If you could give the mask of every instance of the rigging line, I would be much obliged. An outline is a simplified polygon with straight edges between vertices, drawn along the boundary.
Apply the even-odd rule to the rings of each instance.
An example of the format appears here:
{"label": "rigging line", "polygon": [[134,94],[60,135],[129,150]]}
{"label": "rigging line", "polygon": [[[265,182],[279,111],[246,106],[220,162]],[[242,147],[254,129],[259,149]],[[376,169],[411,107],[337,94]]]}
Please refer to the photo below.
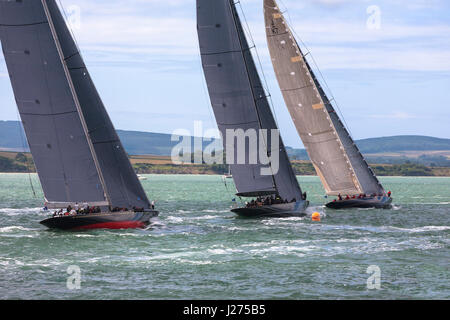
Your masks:
{"label": "rigging line", "polygon": [[88,145],[96,168],[99,178],[103,188],[105,198],[110,204],[111,202],[105,181],[103,175],[103,173],[100,168],[96,152],[92,143],[91,137],[89,135],[88,129],[81,106],[80,102],[75,89],[74,84],[69,71],[66,61],[64,61],[64,56],[62,46],[57,34],[53,20],[46,0],[41,0],[42,5],[46,16],[48,20],[50,29],[60,60],[62,66],[65,74],[65,77],[69,86],[72,97],[78,112],[82,127],[85,134]]}
{"label": "rigging line", "polygon": [[[340,123],[344,127],[344,131],[352,141],[351,141],[357,150],[360,157],[366,162],[362,154],[355,142],[353,135],[341,110],[340,106],[327,82],[320,69],[314,57],[311,52],[301,38],[295,31],[295,29],[291,27],[293,24],[288,10],[286,9],[283,13],[283,15],[286,11],[289,22],[285,20],[288,27],[290,27],[292,35],[297,37],[308,52],[302,56],[307,62],[307,55],[311,55],[311,59],[322,80],[325,85],[325,87],[321,85],[316,75],[315,79],[317,82],[321,88],[320,88],[324,93],[330,105],[334,108],[331,102],[334,101],[334,103],[338,112],[336,114]],[[381,184],[371,168],[367,164],[366,165],[371,172],[377,183],[381,186]],[[327,94],[324,89],[327,89],[328,93],[332,99],[328,99]],[[285,6],[282,0],[278,0],[284,5]],[[312,70],[311,68],[311,73],[313,73]],[[356,177],[356,171],[355,174]]]}
{"label": "rigging line", "polygon": [[[226,178],[222,177],[222,179],[224,183],[225,187],[227,191],[230,196],[231,199],[236,199],[236,195],[231,192],[228,187],[228,185],[226,181]],[[242,205],[243,203],[242,198],[240,197],[239,198]]]}
{"label": "rigging line", "polygon": [[264,70],[262,63],[256,44],[252,35],[250,27],[244,11],[240,1],[238,1],[234,4],[239,4],[239,6],[247,31],[243,28],[247,33],[252,43],[252,46],[250,46],[249,50],[254,49],[259,66],[260,69],[259,74],[260,72],[264,81],[265,88],[263,88],[266,92],[266,97],[268,98],[269,104],[273,114],[274,114],[275,122],[279,129],[279,125],[277,116],[271,93],[270,92],[267,79]]}
{"label": "rigging line", "polygon": [[65,22],[73,39],[75,43],[76,49],[77,47],[78,52],[80,55],[81,57],[81,52],[77,41],[75,36],[74,32],[70,23],[68,23],[68,17],[65,10],[63,4],[62,6],[61,0],[58,0],[60,8],[63,13],[65,18]]}
{"label": "rigging line", "polygon": [[[205,103],[207,110],[208,108],[209,118],[211,128],[216,128],[219,133],[219,139],[220,137],[220,132],[218,128],[217,122],[215,121],[215,117],[213,114],[213,106],[211,101],[210,100],[207,86],[205,76],[203,75],[202,77],[203,71],[203,65],[202,60],[200,54],[200,59],[197,59],[200,72],[200,76],[202,85],[204,104]],[[222,158],[224,158],[223,155],[225,154],[226,150],[225,146],[223,146],[222,154]],[[202,142],[202,157],[204,157],[204,153],[203,144]],[[211,138],[214,144],[216,139],[217,141],[217,138]],[[223,138],[222,136],[222,140],[224,141]]]}
{"label": "rigging line", "polygon": [[[18,126],[20,134],[22,146],[24,152],[26,151],[25,140],[22,129],[22,123],[20,117],[18,109],[17,112],[17,117],[19,124],[19,126]],[[28,158],[26,155],[26,168],[28,172],[29,184],[30,182],[31,189],[33,193],[34,198],[37,198],[36,194],[32,181],[31,175],[31,171],[29,165]]]}
{"label": "rigging line", "polygon": [[[234,0],[230,0],[229,3],[234,26],[236,30],[237,36],[241,50],[243,46],[243,41],[246,40],[241,38],[239,26],[242,28],[242,34],[245,39],[245,33],[236,8],[236,4]],[[264,129],[262,127],[261,117],[258,106],[256,102],[254,89],[253,83],[251,78],[248,64],[247,60],[243,51],[242,52],[242,56],[249,84],[251,92],[254,102],[255,109],[259,124],[260,129]],[[271,161],[269,161],[270,169],[272,173],[271,177],[274,189],[278,190],[277,184],[273,170]],[[269,151],[268,146],[264,140],[264,142],[266,151],[269,156]],[[252,58],[252,55],[249,56]]]}
{"label": "rigging line", "polygon": [[278,127],[278,122],[277,115],[275,111],[273,100],[269,89],[268,83],[263,67],[257,47],[253,37],[251,31],[249,24],[242,6],[240,1],[239,1],[235,3],[240,5],[239,6],[247,30],[244,29],[248,35],[252,43],[251,49],[249,50],[254,49],[260,70],[259,71],[260,75],[261,74],[264,81],[265,88],[263,88],[266,92],[266,97],[268,98],[270,106],[274,115],[276,124]]}
{"label": "rigging line", "polygon": [[278,0],[285,8],[282,14],[286,13],[288,20],[286,22],[291,31],[296,37],[300,42],[305,49],[306,49],[307,53],[303,55],[306,60],[307,55],[310,55],[312,61],[316,69],[319,73],[321,79],[325,85],[326,88],[332,99],[329,98],[330,104],[333,100],[335,104],[344,123],[351,138],[353,139],[353,135],[348,125],[342,112],[339,104],[327,82],[320,69],[311,51],[299,35],[298,35],[293,27],[292,19],[290,15],[289,11],[282,0]]}
{"label": "rigging line", "polygon": [[[260,74],[261,72],[266,88],[263,90],[266,90],[266,97],[268,100],[270,109],[271,109],[274,116],[274,120],[277,127],[280,133],[280,141],[283,146],[284,152],[289,162],[291,162],[288,153],[287,155],[286,147],[281,136],[281,131],[278,120],[276,110],[275,112],[275,107],[272,96],[269,89],[268,83],[263,67],[257,47],[253,37],[244,11],[240,0],[238,0],[234,5],[238,4],[243,17],[245,24],[247,28],[247,32],[249,36],[256,54],[260,69]],[[294,177],[296,177],[295,172],[291,164],[290,166]],[[272,165],[270,164],[272,172]],[[298,185],[298,180],[296,182]]]}
{"label": "rigging line", "polygon": [[200,59],[197,59],[199,66],[201,80],[203,92],[203,97],[205,105],[206,105],[209,112],[209,119],[211,123],[210,123],[212,128],[217,128],[217,124],[213,115],[212,107],[212,103],[210,100],[205,78],[206,77],[202,76],[203,72],[203,66],[202,61],[200,55]]}

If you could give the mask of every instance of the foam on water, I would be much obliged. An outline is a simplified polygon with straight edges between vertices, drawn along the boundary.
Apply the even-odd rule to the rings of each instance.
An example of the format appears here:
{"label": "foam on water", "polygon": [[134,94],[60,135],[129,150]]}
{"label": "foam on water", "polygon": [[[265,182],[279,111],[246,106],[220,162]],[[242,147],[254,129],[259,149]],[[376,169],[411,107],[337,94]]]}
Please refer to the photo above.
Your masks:
{"label": "foam on water", "polygon": [[25,228],[21,226],[9,226],[11,227],[6,227],[0,228],[0,233],[10,233],[20,231],[36,231],[36,229],[33,229]]}
{"label": "foam on water", "polygon": [[392,230],[396,231],[413,233],[430,232],[439,232],[443,231],[450,230],[450,226],[423,226],[425,227],[421,227],[409,229],[405,228],[389,227],[383,227],[386,228],[388,230]]}
{"label": "foam on water", "polygon": [[[319,179],[314,177],[301,178],[303,188],[307,191],[312,204],[307,211],[307,216],[281,219],[240,219],[230,212],[230,199],[218,177],[186,176],[152,176],[144,185],[151,198],[158,199],[159,216],[146,230],[101,230],[82,232],[50,232],[38,222],[49,213],[41,211],[38,200],[30,198],[26,179],[12,175],[6,182],[0,178],[0,208],[0,248],[0,297],[5,298],[34,299],[179,299],[193,297],[197,299],[277,299],[285,297],[292,299],[319,299],[323,298],[360,299],[380,297],[380,294],[366,289],[368,266],[377,265],[382,271],[382,298],[393,299],[446,299],[450,286],[448,276],[450,213],[450,179],[400,178],[388,178],[384,184],[397,195],[395,208],[387,210],[331,210],[324,207],[323,190]],[[82,295],[75,295],[66,288],[67,268],[72,265],[80,266],[82,273]],[[414,199],[419,193],[424,199],[437,199],[436,203],[429,205]],[[311,222],[312,212],[320,212],[322,222]]]}
{"label": "foam on water", "polygon": [[0,215],[14,216],[21,215],[31,214],[40,215],[48,215],[49,213],[42,210],[42,208],[0,208]]}

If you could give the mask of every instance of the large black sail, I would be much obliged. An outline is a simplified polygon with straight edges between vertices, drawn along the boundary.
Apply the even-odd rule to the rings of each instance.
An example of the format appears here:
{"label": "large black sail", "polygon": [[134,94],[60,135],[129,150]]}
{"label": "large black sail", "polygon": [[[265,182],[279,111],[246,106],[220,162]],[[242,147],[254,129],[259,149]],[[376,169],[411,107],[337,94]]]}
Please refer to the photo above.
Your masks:
{"label": "large black sail", "polygon": [[[233,0],[197,0],[197,13],[198,31],[203,67],[213,108],[218,126],[223,135],[225,148],[229,148],[229,145],[236,147],[235,141],[228,141],[225,131],[241,129],[246,130],[253,129],[258,131],[262,129],[278,129],[260,79]],[[288,158],[285,148],[280,137],[279,164],[279,170],[272,175],[261,175],[261,169],[266,166],[260,163],[256,164],[232,164],[231,169],[238,193],[247,196],[277,193],[284,199],[301,199],[301,191]],[[271,150],[270,137],[266,146],[267,150]],[[251,150],[247,144],[246,151],[248,157]]]}
{"label": "large black sail", "polygon": [[49,11],[57,32],[57,36],[60,41],[61,47],[80,105],[89,132],[88,133],[94,147],[99,166],[102,171],[108,194],[113,207],[123,207],[132,208],[133,206],[148,208],[150,204],[144,191],[131,165],[127,155],[91,78],[75,43],[57,6],[56,1],[47,1]]}
{"label": "large black sail", "polygon": [[[148,208],[149,202],[141,185],[135,174],[77,48],[58,7],[54,0],[30,0],[18,2],[0,2],[0,15],[1,37],[6,60],[19,108],[46,196],[49,201],[62,202],[90,202],[92,198],[105,200],[104,194],[112,207],[130,208],[134,206]],[[62,168],[57,179],[49,179],[53,174],[54,165]],[[72,137],[78,137],[79,144],[67,143]],[[70,185],[63,198],[61,192],[62,186]],[[97,191],[97,195],[91,190],[94,186]],[[77,130],[76,135],[72,134],[70,130]],[[39,122],[43,117],[46,122]],[[52,194],[48,189],[55,190]]]}
{"label": "large black sail", "polygon": [[376,193],[385,193],[383,188],[361,154],[326,95],[297,42],[275,0],[264,0],[264,9],[268,44],[275,72],[286,103],[299,134],[303,141],[313,164],[326,190],[329,195],[347,194],[351,195],[363,193],[369,194]]}
{"label": "large black sail", "polygon": [[53,203],[98,202],[105,201],[104,191],[100,180],[78,112],[69,87],[41,1],[30,0],[26,1],[0,1],[0,38],[15,97],[44,192],[48,201]]}

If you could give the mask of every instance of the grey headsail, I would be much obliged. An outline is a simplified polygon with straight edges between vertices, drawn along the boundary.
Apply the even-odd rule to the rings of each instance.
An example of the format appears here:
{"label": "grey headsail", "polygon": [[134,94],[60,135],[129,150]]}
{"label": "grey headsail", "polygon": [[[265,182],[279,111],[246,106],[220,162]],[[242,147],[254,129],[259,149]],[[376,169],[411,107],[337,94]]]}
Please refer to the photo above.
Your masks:
{"label": "grey headsail", "polygon": [[[246,130],[253,129],[258,132],[265,129],[270,131],[278,129],[258,73],[233,0],[197,0],[197,13],[198,31],[202,63],[214,112],[219,129],[223,136],[225,149],[234,146],[236,154],[237,143],[227,140],[227,130]],[[261,175],[261,169],[265,166],[260,162],[251,165],[248,161],[254,151],[246,144],[246,164],[231,164],[231,171],[239,195],[250,196],[277,194],[284,199],[302,199],[302,192],[289,161],[283,142],[280,137],[279,162],[279,170],[271,175]],[[266,146],[266,150],[272,150],[269,138]]]}
{"label": "grey headsail", "polygon": [[384,194],[384,190],[374,173],[368,165],[352,139],[325,93],[289,27],[275,0],[264,0],[264,9],[266,29],[268,44],[275,72],[287,106],[300,136],[307,150],[313,164],[325,188],[328,195],[355,195],[363,193],[370,194]]}
{"label": "grey headsail", "polygon": [[16,100],[37,169],[46,198],[51,203],[86,203],[125,208],[138,207],[149,208],[149,202],[120,142],[59,9],[54,0],[30,0],[28,1],[0,1],[0,38]]}

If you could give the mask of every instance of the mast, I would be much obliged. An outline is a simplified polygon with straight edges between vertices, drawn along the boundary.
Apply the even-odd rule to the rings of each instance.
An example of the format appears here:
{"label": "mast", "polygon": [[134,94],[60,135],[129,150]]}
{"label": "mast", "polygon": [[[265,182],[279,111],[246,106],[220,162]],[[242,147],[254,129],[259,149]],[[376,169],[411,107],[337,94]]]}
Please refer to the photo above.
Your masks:
{"label": "mast", "polygon": [[[241,48],[242,57],[245,65],[248,82],[251,89],[252,96],[254,101],[255,110],[257,117],[260,129],[262,129],[263,125],[261,121],[261,117],[258,109],[256,96],[255,94],[253,85],[249,75],[250,74],[246,58],[244,54],[244,50],[250,51],[250,48],[246,49],[242,47],[242,36],[240,32],[239,27],[243,28],[240,22],[239,25],[236,19],[239,19],[234,0],[229,0],[230,9],[232,13],[233,21],[236,28],[237,34]],[[272,174],[271,176],[273,184],[273,188],[277,191],[277,184],[273,173],[272,164],[270,160],[269,164]],[[267,156],[269,152],[265,142],[266,152]]]}
{"label": "mast", "polygon": [[[211,102],[219,129],[224,137],[223,143],[225,149],[233,144],[236,151],[236,145],[233,141],[229,141],[225,133],[228,130],[256,131],[267,130],[271,133],[278,129],[265,92],[234,4],[229,0],[197,0],[197,15],[199,40],[202,62]],[[278,151],[280,166],[278,172],[274,172],[272,164],[270,162],[270,175],[261,175],[261,169],[268,169],[260,163],[254,164],[231,164],[233,176],[239,196],[248,197],[272,195],[278,195],[284,199],[302,199],[302,192],[294,173],[281,137],[278,138],[280,147]],[[264,151],[269,155],[272,144],[268,140]],[[253,152],[246,143],[245,150],[247,158]],[[273,159],[273,153],[269,159]]]}
{"label": "mast", "polygon": [[50,28],[59,56],[68,83],[80,118],[83,130],[86,136],[90,151],[93,158],[96,169],[99,176],[100,180],[104,193],[105,199],[111,208],[111,202],[103,174],[98,161],[97,157],[87,126],[80,104],[80,103],[73,84],[64,56],[52,18],[48,8],[46,0],[41,0],[43,8],[49,24]]}
{"label": "mast", "polygon": [[264,0],[264,5],[267,39],[272,60],[277,78],[289,111],[299,134],[303,141],[313,164],[325,188],[328,195],[370,193],[384,193],[384,190],[357,147],[336,112],[314,73],[288,25],[275,0]]}
{"label": "mast", "polygon": [[53,22],[59,39],[65,62],[75,90],[90,140],[96,156],[98,166],[103,176],[103,182],[106,186],[106,192],[112,207],[127,208],[150,208],[150,202],[131,164],[127,154],[110,118],[80,53],[55,1],[51,0],[48,3],[48,9],[53,18]]}

